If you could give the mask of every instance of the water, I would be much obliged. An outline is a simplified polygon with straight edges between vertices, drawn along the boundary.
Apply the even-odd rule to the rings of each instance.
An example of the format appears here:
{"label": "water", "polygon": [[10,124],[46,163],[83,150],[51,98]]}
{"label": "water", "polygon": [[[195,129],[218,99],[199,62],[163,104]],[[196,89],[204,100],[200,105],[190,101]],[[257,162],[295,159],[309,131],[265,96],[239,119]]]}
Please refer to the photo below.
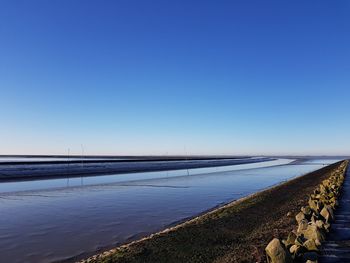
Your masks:
{"label": "water", "polygon": [[327,165],[333,163],[334,163],[334,159],[311,159],[306,161],[303,163],[308,164],[320,164]]}
{"label": "water", "polygon": [[221,204],[237,199],[294,177],[324,167],[319,162],[294,165],[288,164],[291,160],[280,159],[276,161],[232,166],[171,171],[68,179],[46,180],[0,184],[0,245],[1,249],[0,262],[52,262],[93,253],[99,249],[114,246],[160,230],[179,221],[196,215]]}
{"label": "water", "polygon": [[16,182],[0,183],[0,193],[23,191],[28,191],[44,189],[65,188],[79,186],[97,185],[113,183],[117,183],[143,180],[148,179],[155,179],[177,177],[187,175],[187,176],[191,175],[208,174],[218,172],[239,170],[273,166],[286,164],[292,161],[288,159],[280,159],[278,160],[245,164],[202,168],[177,170],[155,172],[132,173],[101,176],[97,176],[73,178],[55,179],[39,180]]}

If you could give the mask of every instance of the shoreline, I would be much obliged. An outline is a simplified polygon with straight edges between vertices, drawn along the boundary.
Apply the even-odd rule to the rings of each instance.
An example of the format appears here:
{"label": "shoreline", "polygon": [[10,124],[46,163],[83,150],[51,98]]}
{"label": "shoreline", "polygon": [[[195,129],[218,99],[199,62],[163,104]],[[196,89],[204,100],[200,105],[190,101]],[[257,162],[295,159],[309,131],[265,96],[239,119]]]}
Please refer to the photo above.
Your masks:
{"label": "shoreline", "polygon": [[[263,251],[267,241],[273,236],[282,236],[294,226],[293,217],[287,217],[287,212],[296,213],[301,205],[307,204],[307,200],[304,195],[311,192],[318,183],[329,176],[330,172],[342,162],[338,162],[323,168],[234,201],[201,215],[152,235],[119,247],[112,249],[79,262],[183,262],[232,262],[232,256],[238,262],[263,261]],[[182,244],[191,241],[191,248],[184,248]],[[175,251],[169,251],[170,247]]]}

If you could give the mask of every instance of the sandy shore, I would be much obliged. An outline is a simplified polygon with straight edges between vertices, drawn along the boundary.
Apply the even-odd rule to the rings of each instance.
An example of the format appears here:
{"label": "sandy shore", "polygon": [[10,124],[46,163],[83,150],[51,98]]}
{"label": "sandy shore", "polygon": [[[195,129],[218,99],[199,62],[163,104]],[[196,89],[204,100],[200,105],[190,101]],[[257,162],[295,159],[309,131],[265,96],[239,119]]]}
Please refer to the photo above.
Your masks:
{"label": "sandy shore", "polygon": [[[307,195],[311,193],[320,182],[329,176],[331,171],[337,168],[340,163],[336,163],[316,171],[231,203],[206,214],[146,238],[95,256],[84,262],[104,263],[109,262],[138,262],[142,263],[151,262],[213,262],[217,263],[230,262],[264,262],[264,248],[271,238],[284,236],[295,227],[294,215],[299,211],[300,207],[307,204]],[[291,217],[286,216],[288,212],[293,213]]]}

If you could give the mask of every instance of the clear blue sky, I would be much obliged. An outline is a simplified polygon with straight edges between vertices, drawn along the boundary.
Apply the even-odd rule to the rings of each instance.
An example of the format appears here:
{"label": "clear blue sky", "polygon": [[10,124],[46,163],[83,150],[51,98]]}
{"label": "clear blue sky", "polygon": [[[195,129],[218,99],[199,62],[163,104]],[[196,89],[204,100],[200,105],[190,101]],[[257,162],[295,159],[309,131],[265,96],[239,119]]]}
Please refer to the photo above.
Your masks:
{"label": "clear blue sky", "polygon": [[140,1],[128,0],[102,1],[54,0],[30,1],[2,0],[0,4],[0,154],[65,154],[70,147],[72,153],[80,153],[80,144],[84,145],[86,154],[183,154],[185,150],[191,154],[350,154],[350,4],[349,0],[325,1],[318,0],[274,1],[249,0],[233,1],[163,1]]}

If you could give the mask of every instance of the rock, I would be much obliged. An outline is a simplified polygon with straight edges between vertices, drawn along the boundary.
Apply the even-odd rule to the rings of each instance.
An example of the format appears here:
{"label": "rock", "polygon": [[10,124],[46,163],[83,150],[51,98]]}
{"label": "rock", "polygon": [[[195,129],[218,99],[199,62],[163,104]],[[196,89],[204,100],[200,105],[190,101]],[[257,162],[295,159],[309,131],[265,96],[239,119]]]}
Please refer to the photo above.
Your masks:
{"label": "rock", "polygon": [[292,217],[292,212],[288,212],[287,215],[287,217]]}
{"label": "rock", "polygon": [[299,212],[296,216],[296,218],[295,216],[296,220],[298,223],[299,224],[301,220],[305,219],[305,214],[303,212]]}
{"label": "rock", "polygon": [[327,195],[328,199],[331,199],[329,198],[335,197],[335,193],[331,192],[330,191]]}
{"label": "rock", "polygon": [[327,205],[325,206],[324,206],[320,213],[322,216],[322,217],[326,219],[326,222],[329,222],[333,220],[334,219],[333,208],[332,210],[331,206]]}
{"label": "rock", "polygon": [[316,212],[319,213],[320,209],[320,205],[321,206],[317,200],[314,200],[310,198],[309,199],[308,203],[311,209]]}
{"label": "rock", "polygon": [[279,239],[275,238],[268,244],[268,245],[265,249],[267,257],[267,262],[270,263],[291,263],[292,261],[291,255],[289,253]]}
{"label": "rock", "polygon": [[323,180],[323,182],[320,186],[320,192],[321,194],[325,194],[327,191],[325,186],[324,185],[325,180],[324,182]]}
{"label": "rock", "polygon": [[300,258],[300,257],[303,253],[307,252],[306,248],[302,246],[298,245],[294,244],[296,245],[291,246],[289,250],[292,255],[293,255],[293,259]]}
{"label": "rock", "polygon": [[330,226],[330,224],[326,222],[324,222],[324,230],[325,228],[326,232],[329,232]]}
{"label": "rock", "polygon": [[312,239],[308,239],[308,240],[304,242],[303,246],[309,251],[318,251],[318,248],[314,240]]}
{"label": "rock", "polygon": [[300,221],[298,226],[297,233],[303,233],[308,227],[308,221],[305,219],[304,219]]}
{"label": "rock", "polygon": [[315,224],[318,219],[319,221],[320,217],[320,216],[314,213],[313,214],[310,221],[312,221],[310,222]]}
{"label": "rock", "polygon": [[321,185],[320,186],[320,190],[322,194],[322,189],[321,189],[323,185],[326,189],[327,189],[330,183],[330,179],[332,178],[328,178],[328,179],[323,180]]}
{"label": "rock", "polygon": [[294,261],[293,262],[297,260],[298,259],[302,258],[303,253],[307,252],[306,248],[302,246],[297,245],[293,245],[290,249],[291,250],[289,250],[291,254]]}
{"label": "rock", "polygon": [[291,254],[295,254],[297,252],[298,248],[302,247],[300,246],[295,244],[291,246],[289,250]]}
{"label": "rock", "polygon": [[285,240],[285,244],[288,250],[293,244],[294,246],[295,242],[295,241],[297,237],[295,233],[291,232],[290,232],[286,241]]}
{"label": "rock", "polygon": [[304,230],[301,232],[304,236],[307,239],[311,239],[315,240],[317,239],[321,242],[325,240],[325,233],[315,225],[308,225],[306,230]]}
{"label": "rock", "polygon": [[303,244],[306,240],[303,235],[298,235],[296,239],[295,240],[295,244],[299,246],[302,246]]}
{"label": "rock", "polygon": [[301,210],[305,215],[306,218],[309,219],[310,219],[310,218],[312,214],[312,208],[311,210],[310,206],[305,206],[307,207],[302,207]]}
{"label": "rock", "polygon": [[325,229],[325,225],[324,221],[320,220],[316,220],[315,224],[316,224],[317,227],[321,229]]}
{"label": "rock", "polygon": [[333,210],[338,204],[338,203],[335,197],[333,197],[329,199],[328,203],[332,208]]}
{"label": "rock", "polygon": [[316,246],[319,247],[321,246],[321,242],[317,239],[315,241]]}

